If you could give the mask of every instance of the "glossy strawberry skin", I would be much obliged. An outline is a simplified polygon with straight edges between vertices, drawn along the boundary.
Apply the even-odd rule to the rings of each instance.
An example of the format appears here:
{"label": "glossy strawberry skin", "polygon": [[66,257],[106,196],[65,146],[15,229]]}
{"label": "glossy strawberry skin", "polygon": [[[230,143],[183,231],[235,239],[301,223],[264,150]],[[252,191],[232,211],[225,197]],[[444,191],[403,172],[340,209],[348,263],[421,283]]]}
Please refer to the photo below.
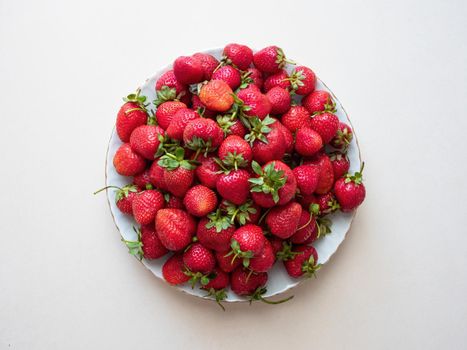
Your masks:
{"label": "glossy strawberry skin", "polygon": [[271,104],[271,114],[284,114],[290,109],[291,105],[291,97],[289,92],[281,87],[277,86],[270,89],[266,94],[266,95],[269,100]]}
{"label": "glossy strawberry skin", "polygon": [[309,68],[304,66],[297,66],[294,70],[295,73],[299,72],[301,75],[301,79],[300,81],[301,83],[295,91],[296,94],[301,95],[305,95],[309,94],[314,91],[316,84],[316,76],[314,72]]}
{"label": "glossy strawberry skin", "polygon": [[122,142],[129,142],[132,131],[141,125],[145,125],[147,121],[147,114],[138,104],[131,102],[126,102],[120,109],[117,115],[116,128],[117,134]]}
{"label": "glossy strawberry skin", "polygon": [[264,86],[263,84],[264,91],[268,92],[270,90],[275,87],[280,87],[286,90],[290,89],[290,84],[289,77],[288,73],[284,70],[282,70],[279,72],[271,75],[267,77],[264,81]]}
{"label": "glossy strawberry skin", "polygon": [[164,133],[164,130],[157,126],[151,125],[142,125],[134,129],[130,137],[130,144],[132,149],[137,153],[149,160],[154,160],[154,156],[159,146],[160,142],[158,136]]}
{"label": "glossy strawberry skin", "polygon": [[203,53],[194,53],[193,57],[199,60],[201,64],[204,75],[203,78],[205,80],[210,80],[213,73],[216,68],[219,64],[219,61],[213,56],[209,54]]}
{"label": "glossy strawberry skin", "polygon": [[235,227],[236,226],[232,225],[227,228],[217,232],[215,227],[207,228],[206,225],[211,221],[207,218],[201,218],[197,226],[197,235],[199,242],[208,248],[218,252],[224,252],[229,251],[231,238],[235,231]]}
{"label": "glossy strawberry skin", "polygon": [[257,139],[253,143],[252,147],[253,157],[258,163],[263,164],[276,159],[283,159],[287,146],[285,142],[284,135],[280,127],[277,122],[269,126],[271,130],[266,135],[267,143]]}
{"label": "glossy strawberry skin", "polygon": [[250,108],[243,113],[248,116],[256,116],[262,120],[271,112],[271,104],[269,100],[266,95],[262,94],[260,90],[256,86],[251,84],[246,88],[240,90],[237,94],[238,98],[243,101],[244,105]]}
{"label": "glossy strawberry skin", "polygon": [[156,83],[156,87],[155,87],[157,91],[161,90],[164,86],[175,89],[176,90],[176,94],[177,96],[183,93],[186,93],[186,85],[181,83],[182,82],[178,81],[174,73],[174,70],[170,70],[161,75],[161,76],[157,81]]}
{"label": "glossy strawberry skin", "polygon": [[255,273],[251,274],[249,271],[239,266],[231,275],[230,284],[233,292],[240,296],[247,296],[253,294],[257,289],[266,285],[268,278],[267,272]]}
{"label": "glossy strawberry skin", "polygon": [[323,141],[319,133],[308,127],[302,127],[297,130],[296,134],[296,138],[295,147],[296,152],[305,157],[309,157],[316,154],[320,151],[323,146]]}
{"label": "glossy strawberry skin", "polygon": [[243,159],[249,164],[252,159],[252,150],[249,144],[242,138],[235,135],[231,135],[224,139],[224,140],[221,144],[218,151],[218,155],[221,160],[227,159],[229,153],[238,155],[242,155]]}
{"label": "glossy strawberry skin", "polygon": [[132,204],[137,195],[137,192],[130,192],[129,191],[128,196],[124,197],[117,201],[116,200],[116,205],[121,212],[125,214],[133,215],[133,213]]}
{"label": "glossy strawberry skin", "polygon": [[229,277],[230,277],[228,273],[224,272],[223,270],[218,267],[215,267],[212,273],[215,277],[210,279],[209,283],[204,286],[202,286],[202,289],[208,290],[212,288],[216,290],[220,290],[228,287],[230,281]]}
{"label": "glossy strawberry skin", "polygon": [[198,118],[189,122],[186,126],[183,133],[183,140],[185,143],[185,145],[189,145],[193,141],[195,137],[200,139],[211,144],[211,149],[217,148],[221,143],[224,137],[224,134],[222,130],[216,122],[210,119],[202,118]]}
{"label": "glossy strawberry skin", "polygon": [[192,56],[180,56],[174,61],[173,68],[175,76],[179,82],[186,85],[198,83],[202,81],[205,75],[201,61],[197,58]]}
{"label": "glossy strawberry skin", "polygon": [[165,182],[164,175],[164,168],[162,167],[158,164],[158,160],[156,159],[151,165],[149,169],[149,174],[150,180],[153,186],[163,191],[167,191],[167,186]]}
{"label": "glossy strawberry skin", "polygon": [[221,67],[216,71],[212,74],[212,80],[222,80],[226,82],[230,87],[233,90],[237,89],[240,86],[241,82],[241,76],[239,71],[233,67],[231,66],[225,66]]}
{"label": "glossy strawberry skin", "polygon": [[146,166],[146,162],[144,158],[138,154],[133,151],[129,143],[123,143],[119,148],[115,154],[113,160],[113,164],[118,174],[125,176],[133,176],[138,174],[144,171]]}
{"label": "glossy strawberry skin", "polygon": [[156,215],[155,225],[156,231],[163,245],[168,249],[174,251],[181,251],[191,243],[193,234],[195,233],[196,228],[196,224],[193,218],[185,211],[178,209],[160,209]]}
{"label": "glossy strawberry skin", "polygon": [[183,204],[183,200],[182,199],[171,194],[169,194],[169,196],[168,201],[166,198],[166,203],[165,207],[167,208],[178,209],[185,209]]}
{"label": "glossy strawberry skin", "polygon": [[217,198],[216,193],[207,187],[202,185],[197,185],[190,188],[185,195],[183,202],[185,207],[190,214],[197,217],[202,217],[208,214],[216,209],[217,205]]}
{"label": "glossy strawberry skin", "polygon": [[331,154],[330,159],[332,164],[334,176],[335,180],[343,176],[348,172],[350,167],[350,163],[348,158],[346,154],[338,152],[334,152],[336,153]]}
{"label": "glossy strawberry skin", "polygon": [[303,263],[309,259],[312,254],[315,262],[315,265],[318,260],[318,255],[314,247],[310,246],[305,246],[301,245],[303,246],[298,246],[293,249],[294,252],[298,252],[301,253],[296,255],[291,260],[284,261],[284,265],[288,274],[292,277],[297,278],[303,275],[304,273],[302,270]]}
{"label": "glossy strawberry skin", "polygon": [[265,272],[269,271],[272,267],[275,261],[275,254],[273,248],[271,244],[268,240],[265,240],[264,248],[260,254],[250,259],[249,266],[250,269],[255,272]]}
{"label": "glossy strawberry skin", "polygon": [[299,128],[306,127],[310,126],[311,119],[310,118],[310,113],[302,106],[292,106],[281,118],[281,123],[292,132],[296,132]]}
{"label": "glossy strawberry skin", "polygon": [[153,186],[151,182],[150,175],[150,171],[151,170],[147,169],[142,172],[143,173],[138,174],[133,177],[133,184],[142,189],[152,189]]}
{"label": "glossy strawberry skin", "polygon": [[256,68],[265,73],[273,74],[279,72],[283,67],[285,62],[279,57],[282,50],[276,46],[269,46],[255,53],[253,57],[253,62]]}
{"label": "glossy strawberry skin", "polygon": [[171,120],[177,111],[183,108],[187,108],[187,104],[177,101],[168,101],[161,104],[157,109],[155,114],[157,122],[162,129],[166,130],[170,124]]}
{"label": "glossy strawberry skin", "polygon": [[289,154],[291,154],[294,148],[294,142],[295,144],[294,136],[290,130],[285,127],[282,123],[278,122],[274,125],[277,127],[281,130],[284,138],[285,152]]}
{"label": "glossy strawberry skin", "polygon": [[220,168],[218,164],[214,160],[213,156],[209,155],[206,157],[203,155],[198,158],[198,160],[201,164],[197,167],[195,171],[196,177],[200,183],[212,189],[215,189],[217,181],[221,175],[219,172]]}
{"label": "glossy strawberry skin", "polygon": [[223,55],[229,59],[237,68],[241,70],[245,70],[249,67],[253,60],[253,53],[251,49],[247,46],[239,44],[233,43],[225,46],[223,51]]}
{"label": "glossy strawberry skin", "polygon": [[218,114],[214,111],[208,109],[201,101],[198,95],[194,94],[192,96],[192,101],[191,99],[192,104],[191,106],[193,110],[197,111],[198,113],[199,114],[206,118],[213,118]]}
{"label": "glossy strawberry skin", "polygon": [[283,249],[283,244],[285,241],[279,237],[273,236],[269,239],[269,241],[273,250],[274,255],[276,258],[277,253]]}
{"label": "glossy strawberry skin", "polygon": [[184,266],[182,254],[174,254],[163,264],[162,271],[163,277],[169,284],[173,285],[177,285],[182,284],[188,281],[190,277],[184,273]]}
{"label": "glossy strawberry skin", "polygon": [[321,90],[316,90],[305,96],[302,100],[302,105],[308,110],[311,115],[317,112],[321,112],[325,110],[325,105],[330,105],[333,103],[331,95],[327,91]]}
{"label": "glossy strawberry skin", "polygon": [[218,112],[225,112],[229,110],[234,103],[233,92],[229,85],[225,82],[221,80],[211,80],[206,84],[202,86],[200,92],[199,96],[202,103],[209,109]]}
{"label": "glossy strawberry skin", "polygon": [[254,68],[249,68],[246,70],[248,74],[249,72],[249,76],[252,80],[252,82],[251,84],[255,85],[257,88],[261,90],[263,87],[264,82],[262,74],[258,69]]}
{"label": "glossy strawberry skin", "polygon": [[245,203],[249,196],[249,181],[250,175],[247,170],[239,169],[237,170],[233,170],[226,174],[221,174],[216,184],[216,188],[218,193],[225,199],[237,205]]}
{"label": "glossy strawberry skin", "polygon": [[283,206],[280,206],[272,208],[266,217],[266,223],[269,228],[271,233],[279,238],[286,239],[292,236],[298,228],[298,224],[301,216],[302,208],[297,202],[291,202]]}
{"label": "glossy strawberry skin", "polygon": [[313,165],[302,165],[295,168],[293,170],[294,175],[297,181],[297,186],[300,190],[300,194],[305,195],[311,195],[317,188],[320,175],[320,170],[318,166]]}
{"label": "glossy strawberry skin", "polygon": [[135,219],[139,224],[143,225],[147,225],[154,222],[155,218],[157,212],[164,207],[165,203],[163,196],[159,191],[155,190],[146,190],[139,193],[133,201],[132,205],[133,213]]}
{"label": "glossy strawberry skin", "polygon": [[323,215],[331,213],[338,209],[336,206],[337,203],[334,194],[331,192],[327,192],[327,193],[319,195],[316,198],[316,202],[319,206],[319,211],[321,215]]}
{"label": "glossy strawberry skin", "polygon": [[246,134],[246,129],[242,122],[238,119],[233,122],[229,129],[229,134],[232,135],[236,135],[243,138]]}
{"label": "glossy strawberry skin", "polygon": [[316,222],[314,218],[312,218],[310,213],[306,210],[302,210],[299,222],[298,223],[298,230],[290,237],[290,241],[294,244],[303,244],[308,241],[313,234],[317,235],[316,234]]}
{"label": "glossy strawberry skin", "polygon": [[163,256],[169,252],[162,244],[158,236],[157,235],[153,224],[149,225],[141,225],[141,240],[143,253],[143,257],[148,260],[153,259],[157,259]]}
{"label": "glossy strawberry skin", "polygon": [[165,169],[163,174],[165,183],[168,191],[174,195],[178,197],[183,197],[188,190],[191,186],[193,182],[194,178],[194,171],[184,168],[180,166],[174,170]]}
{"label": "glossy strawberry skin", "polygon": [[324,144],[327,144],[333,139],[337,132],[339,124],[338,117],[331,113],[325,112],[318,114],[314,115],[310,123],[310,127],[320,134],[321,137]]}
{"label": "glossy strawberry skin", "polygon": [[332,139],[330,143],[333,147],[337,149],[344,150],[348,147],[353,138],[353,134],[352,130],[350,126],[342,122],[339,122],[339,124],[337,132],[333,139]]}
{"label": "glossy strawberry skin", "polygon": [[332,165],[329,157],[326,154],[322,153],[317,155],[315,159],[310,161],[305,161],[304,164],[314,164],[318,166],[320,170],[320,175],[317,187],[315,191],[318,194],[324,194],[330,191],[334,183],[334,173]]}
{"label": "glossy strawberry skin", "polygon": [[357,184],[351,181],[347,183],[345,182],[345,178],[340,178],[335,182],[334,187],[334,191],[336,198],[340,205],[340,209],[344,212],[349,212],[353,210],[359,206],[364,200],[366,195],[366,190],[364,184]]}
{"label": "glossy strawberry skin", "polygon": [[181,108],[174,114],[172,119],[166,131],[167,135],[171,138],[179,141],[183,140],[183,133],[186,127],[189,122],[195,119],[200,118],[199,114],[195,111],[191,109],[187,108]]}
{"label": "glossy strawberry skin", "polygon": [[207,274],[214,270],[216,263],[215,257],[211,251],[199,243],[194,243],[184,252],[183,257],[183,261],[185,265],[190,271],[195,272],[200,272],[204,274]]}
{"label": "glossy strawberry skin", "polygon": [[219,268],[223,271],[227,273],[229,273],[233,271],[242,264],[242,260],[240,259],[233,259],[232,255],[228,255],[230,252],[230,246],[229,249],[225,251],[217,251],[216,250],[215,255]]}
{"label": "glossy strawberry skin", "polygon": [[261,254],[262,250],[263,250],[266,239],[264,236],[262,229],[258,226],[253,224],[247,224],[237,229],[233,234],[231,239],[237,241],[242,252],[252,252],[253,256],[257,256]]}

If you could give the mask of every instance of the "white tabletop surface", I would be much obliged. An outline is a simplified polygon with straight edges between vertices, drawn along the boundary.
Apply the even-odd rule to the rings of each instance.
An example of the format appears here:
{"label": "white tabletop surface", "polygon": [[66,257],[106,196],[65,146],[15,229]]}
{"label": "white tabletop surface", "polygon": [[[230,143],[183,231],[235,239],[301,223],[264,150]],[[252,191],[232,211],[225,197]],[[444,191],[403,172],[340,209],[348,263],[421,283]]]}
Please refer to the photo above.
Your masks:
{"label": "white tabletop surface", "polygon": [[[0,349],[408,349],[465,349],[467,342],[467,219],[466,151],[467,116],[463,105],[467,95],[467,3],[463,1],[300,1],[292,2],[214,1],[192,2],[124,1],[0,1],[0,140],[1,156]],[[367,200],[359,210],[350,234],[333,258],[314,278],[293,291],[295,299],[283,305],[228,305],[225,314],[215,304],[179,293],[157,280],[125,251],[112,220],[104,196],[92,196],[92,192],[103,185],[106,147],[121,99],[158,68],[180,55],[221,45],[237,41],[257,48],[272,44],[280,45],[290,57],[312,67],[340,99],[355,125],[365,162]]]}

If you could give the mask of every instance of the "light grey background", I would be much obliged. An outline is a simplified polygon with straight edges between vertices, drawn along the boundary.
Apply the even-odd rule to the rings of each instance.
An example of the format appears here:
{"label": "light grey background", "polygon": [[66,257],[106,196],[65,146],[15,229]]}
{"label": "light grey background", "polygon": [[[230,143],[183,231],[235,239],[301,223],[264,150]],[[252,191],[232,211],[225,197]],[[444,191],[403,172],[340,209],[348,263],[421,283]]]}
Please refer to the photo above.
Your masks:
{"label": "light grey background", "polygon": [[[467,204],[465,136],[467,128],[465,101],[467,94],[467,3],[463,1],[319,1],[260,2],[244,1],[163,2],[149,1],[114,1],[44,2],[0,0],[0,146],[1,152],[0,349],[234,349],[243,348],[286,349],[465,349],[467,338]],[[289,56],[312,67],[340,99],[354,123],[366,164],[365,175],[368,195],[347,238],[331,262],[320,271],[316,280],[308,281],[293,291],[295,298],[285,305],[229,305],[225,314],[214,304],[178,293],[157,280],[125,251],[112,221],[104,195],[95,198],[91,193],[103,185],[105,150],[121,99],[160,67],[179,56],[230,42],[239,42],[259,47],[277,43]]]}

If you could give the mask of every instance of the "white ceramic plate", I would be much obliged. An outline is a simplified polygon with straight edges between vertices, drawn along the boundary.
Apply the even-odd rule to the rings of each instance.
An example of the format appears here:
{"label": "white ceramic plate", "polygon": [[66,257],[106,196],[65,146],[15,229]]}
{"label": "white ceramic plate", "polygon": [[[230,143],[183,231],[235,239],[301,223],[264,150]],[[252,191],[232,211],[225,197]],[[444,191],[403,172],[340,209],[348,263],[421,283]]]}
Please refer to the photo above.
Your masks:
{"label": "white ceramic plate", "polygon": [[[336,251],[350,228],[354,213],[343,213],[339,212],[329,216],[332,221],[332,232],[313,244],[318,253],[320,263],[324,265]],[[284,268],[282,263],[278,262],[269,273],[269,279],[267,285],[267,291],[264,297],[274,296],[296,286],[303,279],[296,279],[289,277]],[[138,224],[130,217],[121,213],[115,205],[115,190],[107,190],[107,196],[111,212],[115,223],[122,237],[126,240],[136,240],[137,236],[132,227]],[[106,161],[106,185],[112,185],[121,187],[131,182],[131,179],[117,174],[113,166],[113,156],[121,144],[114,127],[108,147]],[[152,101],[156,98],[155,87],[156,80],[165,72],[171,68],[170,64],[158,72],[141,86],[141,95],[145,95],[150,103],[149,109],[155,109]],[[361,160],[357,139],[354,132],[354,136],[349,148],[348,156],[351,163],[350,172],[359,171]],[[325,90],[331,93],[336,103],[336,114],[341,121],[351,124],[349,119],[341,104],[323,82],[318,79],[316,89]],[[162,266],[167,257],[151,261],[143,259],[142,263],[157,277],[162,279]],[[193,289],[188,285],[174,287],[189,294],[200,297],[205,297],[206,292],[197,288]],[[237,296],[229,288],[226,302],[246,301],[248,299]],[[203,51],[220,59],[222,54],[222,48]],[[291,72],[294,66],[288,65],[286,69]]]}

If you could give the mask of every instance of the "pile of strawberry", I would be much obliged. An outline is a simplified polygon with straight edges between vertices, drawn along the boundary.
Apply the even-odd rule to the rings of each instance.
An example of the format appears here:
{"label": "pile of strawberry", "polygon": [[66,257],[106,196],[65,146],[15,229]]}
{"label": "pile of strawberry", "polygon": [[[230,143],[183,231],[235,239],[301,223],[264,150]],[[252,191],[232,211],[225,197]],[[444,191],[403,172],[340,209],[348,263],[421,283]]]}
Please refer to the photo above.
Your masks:
{"label": "pile of strawberry", "polygon": [[173,285],[189,282],[193,287],[198,284],[219,302],[227,296],[225,290],[229,285],[235,294],[262,301],[269,271],[277,260],[282,261],[288,274],[295,278],[312,275],[319,268],[317,252],[311,244],[330,232],[330,220],[325,216],[337,210],[351,211],[361,204],[366,194],[360,172],[348,174],[350,164],[346,152],[353,136],[352,129],[335,115],[335,104],[329,92],[315,89],[316,77],[310,67],[296,66],[290,75],[284,68],[289,62],[281,49],[275,46],[267,47],[255,53],[247,46],[229,43],[224,49],[221,61],[208,54],[202,53],[176,58],[172,69],[163,74],[156,82],[155,111],[149,110],[146,97],[136,93],[127,97],[117,116],[116,132],[123,143],[114,156],[113,163],[119,175],[132,177],[132,183],[116,191],[116,204],[122,212],[132,216],[141,227],[137,230],[139,241],[126,241],[131,253],[145,259],[157,259],[170,254],[162,269],[165,280]]}

